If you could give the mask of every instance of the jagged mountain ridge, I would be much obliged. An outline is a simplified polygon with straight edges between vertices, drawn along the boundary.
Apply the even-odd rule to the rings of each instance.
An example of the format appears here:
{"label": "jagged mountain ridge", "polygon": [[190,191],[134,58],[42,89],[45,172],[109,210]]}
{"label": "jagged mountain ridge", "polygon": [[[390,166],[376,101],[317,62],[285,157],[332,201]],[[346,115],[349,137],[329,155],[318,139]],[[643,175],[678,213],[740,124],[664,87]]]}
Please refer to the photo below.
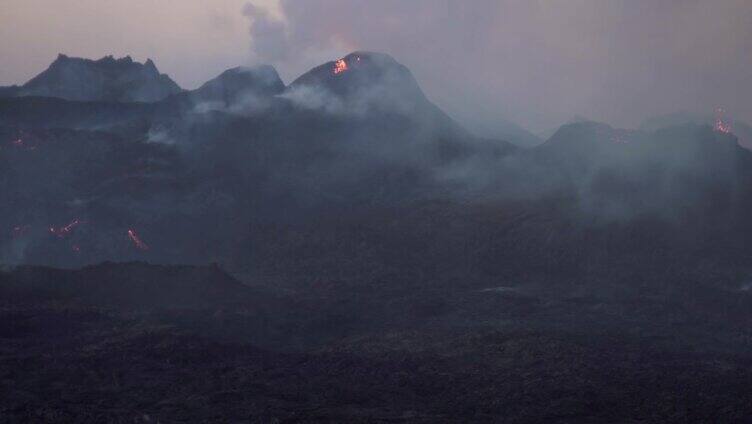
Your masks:
{"label": "jagged mountain ridge", "polygon": [[[412,122],[407,125],[435,126],[444,131],[451,130],[456,137],[466,138],[470,135],[441,110],[427,99],[408,69],[387,55],[367,52],[355,52],[341,59],[344,64],[351,60],[350,68],[339,74],[333,73],[335,61],[319,66],[304,74],[290,85],[285,87],[274,68],[267,65],[250,68],[232,68],[192,91],[170,90],[152,104],[132,105],[133,95],[112,95],[101,92],[96,78],[80,78],[70,87],[57,90],[49,88],[30,90],[45,81],[60,79],[58,74],[70,64],[83,67],[110,68],[156,69],[151,61],[142,66],[128,57],[121,59],[107,57],[97,61],[60,56],[47,70],[22,87],[8,87],[0,91],[0,123],[82,129],[94,127],[121,126],[144,120],[155,122],[169,120],[171,125],[188,113],[231,113],[244,115],[261,112],[295,115],[299,112],[341,115],[373,116],[378,113],[399,120],[409,118]],[[30,94],[51,99],[38,98],[26,99]],[[69,95],[64,92],[80,90],[79,94]],[[80,89],[80,84],[91,84],[85,89]],[[116,101],[122,105],[103,104]]]}
{"label": "jagged mountain ridge", "polygon": [[143,64],[136,62],[129,56],[117,60],[112,56],[106,56],[98,60],[75,58],[60,54],[46,70],[19,87],[7,87],[0,91],[0,95],[11,96],[29,96],[54,97],[77,101],[136,102],[155,102],[180,92],[181,88],[166,74],[160,74],[153,61],[149,59]]}

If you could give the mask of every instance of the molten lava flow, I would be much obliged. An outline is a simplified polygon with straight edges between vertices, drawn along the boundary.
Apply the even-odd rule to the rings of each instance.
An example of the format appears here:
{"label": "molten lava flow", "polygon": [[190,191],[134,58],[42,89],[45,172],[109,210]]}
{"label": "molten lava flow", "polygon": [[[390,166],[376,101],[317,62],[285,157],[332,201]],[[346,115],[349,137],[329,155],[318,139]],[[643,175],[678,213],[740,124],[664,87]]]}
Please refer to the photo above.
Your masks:
{"label": "molten lava flow", "polygon": [[333,70],[333,74],[337,75],[338,74],[342,73],[348,70],[348,66],[345,60],[344,59],[340,59],[335,62]]}
{"label": "molten lava flow", "polygon": [[65,226],[56,228],[54,227],[49,228],[50,233],[55,235],[60,238],[64,238],[70,235],[75,228],[79,225],[83,223],[83,222],[75,218],[72,222]]}
{"label": "molten lava flow", "polygon": [[730,133],[732,130],[731,124],[724,117],[725,113],[724,109],[718,108],[716,111],[715,123],[714,124],[714,129],[719,132],[726,133]]}
{"label": "molten lava flow", "polygon": [[141,250],[148,250],[149,248],[139,237],[133,229],[128,229],[127,233],[129,237],[135,246],[137,248]]}

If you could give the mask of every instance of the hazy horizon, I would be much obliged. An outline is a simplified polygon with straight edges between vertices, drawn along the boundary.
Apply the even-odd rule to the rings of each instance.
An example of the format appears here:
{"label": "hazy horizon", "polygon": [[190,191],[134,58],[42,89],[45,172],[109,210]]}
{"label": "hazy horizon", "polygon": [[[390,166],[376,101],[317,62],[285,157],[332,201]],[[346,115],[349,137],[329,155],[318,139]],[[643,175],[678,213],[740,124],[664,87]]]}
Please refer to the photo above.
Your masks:
{"label": "hazy horizon", "polygon": [[735,119],[752,120],[752,105],[746,100],[752,93],[752,58],[745,49],[752,40],[752,3],[739,0],[708,2],[698,0],[634,1],[605,1],[579,0],[564,2],[477,1],[469,5],[453,1],[380,2],[333,0],[297,2],[286,0],[222,0],[209,3],[190,1],[109,2],[106,7],[94,0],[72,0],[64,4],[42,0],[7,0],[0,18],[0,51],[5,61],[0,70],[0,85],[22,84],[46,68],[58,53],[95,59],[111,54],[117,57],[129,55],[141,62],[152,57],[161,72],[169,74],[181,87],[191,89],[231,67],[267,63],[275,66],[286,83],[316,65],[358,49],[389,53],[412,70],[428,97],[470,128],[485,128],[492,132],[496,122],[504,118],[537,133],[556,127],[577,115],[623,127],[634,127],[647,117],[684,110],[694,113],[711,113],[715,107],[724,107]]}

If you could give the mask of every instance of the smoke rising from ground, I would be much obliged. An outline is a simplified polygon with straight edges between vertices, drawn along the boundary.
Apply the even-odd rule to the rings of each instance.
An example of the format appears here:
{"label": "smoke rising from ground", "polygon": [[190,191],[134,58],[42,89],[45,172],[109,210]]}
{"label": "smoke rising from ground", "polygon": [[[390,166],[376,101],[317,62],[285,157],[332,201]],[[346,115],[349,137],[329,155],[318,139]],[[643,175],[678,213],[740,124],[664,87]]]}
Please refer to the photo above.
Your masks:
{"label": "smoke rising from ground", "polygon": [[0,54],[4,59],[0,72],[0,84],[21,84],[36,74],[61,52],[83,57],[124,56],[129,54],[141,62],[150,57],[185,88],[194,88],[225,69],[244,64],[270,63],[279,69],[286,83],[314,66],[356,50],[384,51],[411,69],[429,97],[465,125],[486,135],[495,135],[505,119],[516,122],[538,134],[558,127],[576,115],[622,127],[637,127],[645,117],[683,110],[706,115],[721,105],[737,120],[752,121],[752,107],[746,100],[752,96],[752,57],[747,53],[752,34],[752,4],[745,0],[669,0],[657,2],[649,0],[498,1],[482,0],[472,2],[420,0],[413,1],[317,0],[220,0],[210,3],[193,0],[177,2],[109,2],[107,7],[94,0],[71,1],[63,8],[49,0],[7,0],[0,15]]}
{"label": "smoke rising from ground", "polygon": [[451,1],[382,1],[318,0],[303,2],[280,1],[281,17],[273,17],[252,3],[247,6],[254,60],[275,64],[287,80],[306,68],[357,49],[384,51],[411,68],[429,96],[459,120],[488,133],[494,131],[494,121],[506,117],[539,133],[562,124],[577,114],[618,126],[635,127],[648,116],[685,109],[698,113],[723,105],[741,119],[752,119],[750,67],[752,60],[744,48],[752,38],[752,5],[743,0],[706,1],[587,1],[554,2],[478,1],[469,4]]}

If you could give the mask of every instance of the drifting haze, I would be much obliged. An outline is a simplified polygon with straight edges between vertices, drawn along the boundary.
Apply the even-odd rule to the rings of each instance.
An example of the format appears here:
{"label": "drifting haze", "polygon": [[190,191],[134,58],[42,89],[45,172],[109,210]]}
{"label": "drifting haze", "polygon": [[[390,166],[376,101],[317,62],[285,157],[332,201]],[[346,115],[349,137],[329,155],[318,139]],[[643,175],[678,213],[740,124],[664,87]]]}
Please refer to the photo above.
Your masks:
{"label": "drifting haze", "polygon": [[0,84],[22,83],[46,67],[58,52],[88,57],[133,55],[137,60],[153,57],[160,69],[190,89],[228,68],[243,64],[269,63],[277,67],[286,83],[311,67],[354,50],[386,51],[411,69],[430,98],[470,128],[492,135],[497,121],[504,117],[540,133],[577,115],[632,128],[648,116],[682,110],[704,114],[721,105],[738,119],[752,120],[752,58],[747,50],[752,40],[752,3],[746,0],[655,0],[487,1],[462,2],[433,0],[397,1],[338,0],[266,1],[223,0],[210,2],[194,0],[107,1],[95,0],[5,0],[0,17],[0,53],[4,60],[0,72]]}

